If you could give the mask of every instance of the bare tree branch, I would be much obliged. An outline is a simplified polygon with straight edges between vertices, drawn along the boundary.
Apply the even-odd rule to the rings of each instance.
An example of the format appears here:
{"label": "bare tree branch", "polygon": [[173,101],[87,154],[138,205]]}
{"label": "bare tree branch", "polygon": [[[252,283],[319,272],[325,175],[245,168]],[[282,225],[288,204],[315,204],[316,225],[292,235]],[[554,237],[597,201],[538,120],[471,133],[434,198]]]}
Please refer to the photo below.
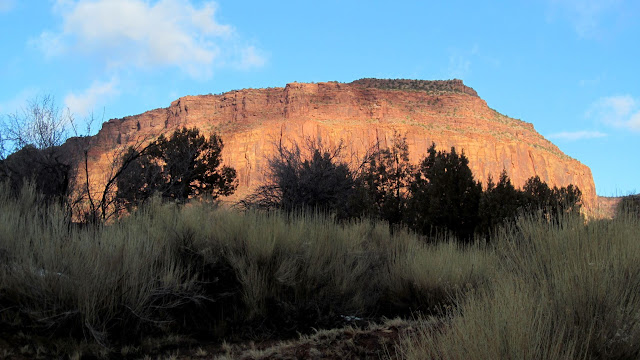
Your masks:
{"label": "bare tree branch", "polygon": [[30,145],[41,150],[61,145],[68,136],[68,127],[74,123],[72,115],[68,109],[62,110],[55,104],[55,98],[51,95],[46,95],[42,96],[38,96],[28,101],[27,106],[18,112],[8,115],[8,121],[4,122],[2,125],[4,135],[3,140],[5,147],[11,143],[13,152],[17,151],[25,146]]}

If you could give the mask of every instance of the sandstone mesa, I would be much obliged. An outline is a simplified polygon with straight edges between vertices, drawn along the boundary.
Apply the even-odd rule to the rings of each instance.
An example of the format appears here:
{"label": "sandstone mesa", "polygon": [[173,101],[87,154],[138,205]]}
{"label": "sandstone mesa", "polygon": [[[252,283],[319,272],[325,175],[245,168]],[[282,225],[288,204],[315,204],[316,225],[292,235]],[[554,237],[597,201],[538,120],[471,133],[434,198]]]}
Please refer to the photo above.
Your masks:
{"label": "sandstone mesa", "polygon": [[227,201],[238,201],[264,182],[267,157],[274,152],[274,143],[280,139],[302,143],[306,138],[321,139],[324,144],[335,145],[342,141],[346,147],[344,152],[354,160],[360,158],[377,142],[382,146],[390,145],[395,132],[406,136],[412,162],[417,164],[433,141],[439,149],[449,150],[452,146],[466,155],[475,178],[485,183],[490,174],[496,181],[504,168],[516,187],[521,187],[528,178],[537,175],[551,186],[577,185],[582,190],[584,207],[588,212],[596,207],[597,197],[591,171],[587,166],[561,152],[559,148],[535,131],[532,124],[505,116],[488,107],[472,88],[465,86],[461,80],[434,81],[362,79],[351,83],[326,82],[322,83],[291,83],[282,88],[248,89],[231,91],[220,95],[183,96],[168,107],[149,111],[142,114],[109,120],[96,135],[90,138],[89,174],[104,174],[118,149],[183,126],[200,128],[203,133],[217,132],[224,141],[223,162],[237,170],[238,190]]}

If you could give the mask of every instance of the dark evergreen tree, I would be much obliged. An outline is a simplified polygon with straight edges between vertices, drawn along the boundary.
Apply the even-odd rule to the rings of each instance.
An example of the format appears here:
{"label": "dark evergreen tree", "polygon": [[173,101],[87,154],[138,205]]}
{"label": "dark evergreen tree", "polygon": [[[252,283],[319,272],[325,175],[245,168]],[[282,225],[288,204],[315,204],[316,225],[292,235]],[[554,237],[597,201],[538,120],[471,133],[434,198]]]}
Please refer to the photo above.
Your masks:
{"label": "dark evergreen tree", "polygon": [[554,209],[555,213],[560,213],[579,212],[581,208],[581,204],[582,194],[579,188],[571,184],[566,187],[562,187],[560,188],[554,187],[552,191],[552,203],[549,205]]}
{"label": "dark evergreen tree", "polygon": [[31,145],[27,145],[20,150],[10,155],[5,159],[0,161],[0,181],[8,181],[9,187],[13,194],[18,195],[26,182],[31,182],[34,186],[36,191],[43,196],[43,200],[48,203],[53,202],[64,203],[70,192],[71,186],[72,169],[71,162],[63,159],[58,147],[54,147],[39,149]]}
{"label": "dark evergreen tree", "polygon": [[155,191],[159,191],[162,180],[162,168],[149,156],[143,156],[143,154],[132,147],[128,147],[130,148],[123,154],[122,161],[124,163],[130,160],[126,168],[116,179],[117,186],[116,199],[116,203],[119,209],[124,208],[129,211],[143,203],[153,195]]}
{"label": "dark evergreen tree", "polygon": [[408,146],[405,138],[395,134],[392,148],[379,148],[369,156],[364,163],[363,170],[358,177],[357,181],[356,198],[361,207],[359,212],[368,216],[385,220],[391,225],[399,224],[403,220],[406,207],[410,181],[414,167],[409,162]]}
{"label": "dark evergreen tree", "polygon": [[522,190],[515,189],[504,170],[498,184],[494,184],[490,178],[487,187],[483,193],[479,208],[480,223],[477,229],[478,233],[487,236],[497,226],[516,219],[520,215],[539,212],[550,219],[555,219],[560,213],[579,212],[581,204],[581,191],[573,185],[559,188],[551,188],[537,176],[529,178],[525,183]]}
{"label": "dark evergreen tree", "polygon": [[529,211],[541,210],[547,214],[548,209],[552,202],[553,196],[552,189],[536,175],[528,179],[522,189],[525,201],[526,210]]}
{"label": "dark evergreen tree", "polygon": [[193,196],[207,195],[215,199],[221,196],[227,196],[233,193],[237,186],[235,169],[225,166],[221,166],[221,152],[223,148],[222,138],[213,133],[208,140],[195,128],[189,129],[183,128],[174,132],[169,139],[162,134],[156,142],[156,146],[150,149],[149,156],[162,167],[162,179],[158,185],[163,198],[183,202]]}
{"label": "dark evergreen tree", "polygon": [[434,229],[450,231],[461,241],[470,241],[473,237],[474,231],[478,223],[478,210],[482,188],[480,183],[475,181],[468,165],[468,160],[463,153],[459,155],[452,146],[451,152],[435,151],[435,143],[428,150],[428,154],[420,163],[410,185],[411,195],[409,202],[409,208],[406,215],[407,223],[418,232],[428,234]]}
{"label": "dark evergreen tree", "polygon": [[[237,186],[235,169],[221,165],[221,152],[224,146],[221,138],[214,134],[207,140],[196,127],[191,129],[183,128],[175,131],[169,138],[162,135],[142,155],[137,157],[122,173],[118,178],[118,183],[123,185],[117,192],[118,201],[129,207],[136,206],[154,193],[159,193],[163,199],[183,203],[191,198],[206,195],[216,200],[219,196],[227,196],[233,193]],[[136,156],[131,149],[124,156]]]}
{"label": "dark evergreen tree", "polygon": [[558,214],[570,212],[579,212],[581,207],[581,192],[579,188],[571,184],[566,187],[556,188],[558,187],[551,188],[537,176],[528,179],[523,187],[524,209],[529,212],[538,211],[542,212],[546,216],[552,218],[556,218]]}
{"label": "dark evergreen tree", "polygon": [[307,208],[325,210],[334,210],[343,215],[346,211],[346,201],[350,196],[353,189],[353,178],[347,165],[343,163],[335,163],[333,158],[330,153],[326,152],[322,153],[316,148],[311,159],[303,161],[299,170],[297,186],[287,187],[283,190],[283,207],[288,210],[292,210],[297,206],[301,205]]}
{"label": "dark evergreen tree", "polygon": [[515,188],[512,184],[505,170],[500,175],[499,183],[495,184],[489,175],[486,189],[482,194],[479,207],[479,224],[477,230],[478,234],[488,235],[496,226],[516,219],[524,202],[523,193]]}

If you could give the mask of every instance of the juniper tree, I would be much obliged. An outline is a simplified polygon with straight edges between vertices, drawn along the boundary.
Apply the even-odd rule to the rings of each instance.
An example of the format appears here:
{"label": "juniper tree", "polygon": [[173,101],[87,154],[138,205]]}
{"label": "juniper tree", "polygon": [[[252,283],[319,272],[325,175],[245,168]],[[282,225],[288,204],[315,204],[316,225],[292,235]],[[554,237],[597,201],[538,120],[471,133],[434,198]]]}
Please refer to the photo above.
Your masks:
{"label": "juniper tree", "polygon": [[393,144],[390,148],[383,148],[379,147],[368,156],[363,166],[363,170],[357,178],[357,196],[361,212],[371,217],[386,220],[391,225],[398,224],[404,220],[411,176],[414,168],[409,161],[408,145],[405,138],[394,133]]}
{"label": "juniper tree", "polygon": [[[163,199],[184,203],[190,198],[205,195],[215,199],[221,196],[227,196],[233,193],[237,186],[235,169],[227,166],[222,166],[221,153],[223,146],[222,138],[213,133],[208,139],[195,128],[190,129],[182,128],[172,133],[170,137],[160,136],[142,155],[137,157],[118,178],[118,190],[116,196],[120,202],[125,204],[129,207],[136,206],[154,193],[158,193]],[[130,149],[124,156],[135,155],[134,150]]]}
{"label": "juniper tree", "polygon": [[449,231],[457,236],[459,240],[464,241],[472,239],[478,220],[478,210],[482,189],[480,183],[475,181],[468,165],[468,160],[464,154],[458,154],[453,146],[450,152],[442,151],[436,151],[434,143],[428,150],[427,155],[420,163],[417,168],[410,185],[410,195],[406,220],[410,227],[424,234],[428,234],[434,229]]}

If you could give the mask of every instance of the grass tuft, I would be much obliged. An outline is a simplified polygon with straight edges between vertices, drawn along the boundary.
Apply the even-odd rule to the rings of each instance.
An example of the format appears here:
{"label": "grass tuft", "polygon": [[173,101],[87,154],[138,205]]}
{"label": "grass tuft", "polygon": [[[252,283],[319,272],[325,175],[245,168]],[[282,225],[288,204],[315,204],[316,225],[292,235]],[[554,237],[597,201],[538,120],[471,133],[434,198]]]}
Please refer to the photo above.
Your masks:
{"label": "grass tuft", "polygon": [[460,305],[447,317],[444,327],[423,326],[418,334],[404,340],[402,356],[411,359],[433,358],[438,359],[627,359],[640,357],[640,295],[640,243],[637,238],[640,222],[635,217],[620,217],[614,220],[584,224],[579,217],[568,216],[554,221],[532,217],[520,219],[516,225],[502,230],[496,243],[496,255],[500,257],[499,264],[490,286],[479,289],[460,301]]}

